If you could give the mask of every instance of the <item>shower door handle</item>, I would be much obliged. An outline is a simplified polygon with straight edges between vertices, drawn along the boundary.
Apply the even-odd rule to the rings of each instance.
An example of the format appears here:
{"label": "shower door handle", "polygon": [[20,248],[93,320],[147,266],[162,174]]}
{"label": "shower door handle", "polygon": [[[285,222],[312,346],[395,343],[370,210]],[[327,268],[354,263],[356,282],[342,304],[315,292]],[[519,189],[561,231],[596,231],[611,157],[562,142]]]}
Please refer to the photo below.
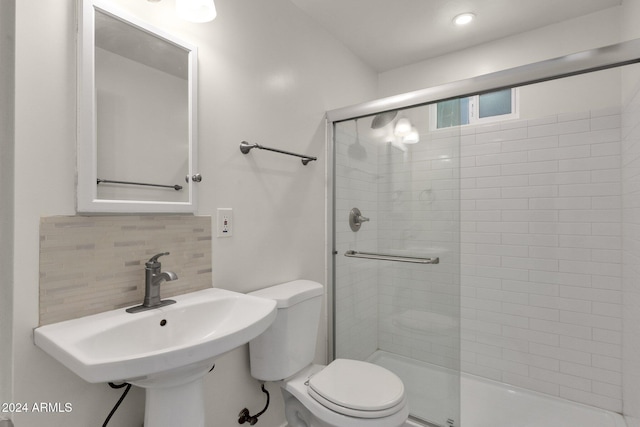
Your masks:
{"label": "shower door handle", "polygon": [[345,256],[349,257],[369,259],[402,262],[416,263],[425,264],[439,264],[439,258],[437,257],[434,258],[418,257],[401,256],[386,254],[381,254],[366,252],[362,252],[351,250],[345,251]]}

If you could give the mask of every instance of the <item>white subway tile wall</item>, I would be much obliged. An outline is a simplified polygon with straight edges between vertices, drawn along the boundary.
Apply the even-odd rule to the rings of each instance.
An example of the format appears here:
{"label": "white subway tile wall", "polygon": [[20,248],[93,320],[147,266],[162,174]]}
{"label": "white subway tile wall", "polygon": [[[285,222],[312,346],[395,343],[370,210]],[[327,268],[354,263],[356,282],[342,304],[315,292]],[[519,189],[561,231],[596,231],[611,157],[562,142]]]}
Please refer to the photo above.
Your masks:
{"label": "white subway tile wall", "polygon": [[[407,147],[406,152],[389,143],[379,145],[379,160],[382,179],[379,186],[378,221],[379,238],[377,243],[378,251],[388,253],[441,259],[437,265],[412,264],[379,261],[378,348],[418,360],[454,369],[460,368],[460,302],[459,244],[460,236],[459,143],[460,129],[450,129],[421,136],[421,143]],[[428,107],[419,107],[408,113],[416,126],[428,116]],[[424,122],[419,128],[428,128]]]}
{"label": "white subway tile wall", "polygon": [[178,280],[163,284],[161,294],[163,298],[212,287],[211,218],[185,215],[149,216],[58,216],[40,218],[40,325],[48,324],[141,303],[144,296],[144,274],[145,262],[153,255],[163,252],[171,253],[161,258],[162,269],[176,272]]}
{"label": "white subway tile wall", "polygon": [[[335,288],[335,317],[339,320],[335,326],[335,341],[339,357],[358,359],[365,359],[378,348],[378,273],[377,266],[372,261],[344,257],[346,250],[377,251],[378,230],[376,226],[378,198],[378,183],[381,178],[378,171],[377,144],[359,136],[354,126],[363,126],[362,122],[355,121],[340,124],[335,128],[336,138],[339,142],[336,146],[335,173],[337,178],[335,182],[335,243],[337,252],[335,269],[336,281],[342,285]],[[359,208],[363,216],[371,218],[371,222],[365,223],[356,234],[349,228],[349,213],[353,207]]]}
{"label": "white subway tile wall", "polygon": [[462,369],[469,373],[615,411],[622,411],[622,379],[621,368],[622,346],[622,213],[620,159],[621,135],[621,110],[615,108],[574,114],[559,114],[533,120],[521,120],[465,129],[461,143],[462,169],[461,213],[462,329]]}
{"label": "white subway tile wall", "polygon": [[[624,373],[623,384],[624,410],[629,425],[637,425],[640,413],[640,279],[640,200],[640,67],[625,70],[625,76],[629,81],[628,85],[630,90],[624,92],[625,100],[622,118],[622,150],[623,228],[623,284],[624,300],[623,304],[624,322],[624,339],[622,367]],[[621,363],[616,359],[608,362],[618,367]],[[601,376],[596,381],[606,382]]]}
{"label": "white subway tile wall", "polygon": [[[608,109],[525,119],[420,134],[421,142],[403,151],[388,143],[363,142],[370,156],[358,162],[348,155],[346,141],[354,141],[353,123],[337,125],[336,192],[336,247],[338,251],[336,270],[336,346],[339,356],[365,358],[378,348],[447,367],[460,367],[465,372],[615,411],[622,410],[622,264],[621,109]],[[346,259],[342,255],[346,249],[385,251],[441,256],[442,263],[434,268]],[[355,234],[346,225],[347,212],[356,205],[373,220]]]}
{"label": "white subway tile wall", "polygon": [[[402,355],[453,368],[459,368],[459,221],[458,130],[439,132],[428,144],[417,144],[411,153],[394,144],[380,142],[381,135],[369,129],[370,118],[358,121],[360,132],[356,135],[353,121],[337,124],[336,129],[336,237],[336,348],[337,356],[365,359],[378,349],[389,350]],[[413,265],[403,263],[345,258],[343,253],[349,249],[414,256],[440,257],[439,265]],[[352,207],[357,207],[372,221],[364,223],[358,232],[352,232],[348,225],[348,214]],[[367,156],[356,157],[349,149],[357,139],[366,150]]]}

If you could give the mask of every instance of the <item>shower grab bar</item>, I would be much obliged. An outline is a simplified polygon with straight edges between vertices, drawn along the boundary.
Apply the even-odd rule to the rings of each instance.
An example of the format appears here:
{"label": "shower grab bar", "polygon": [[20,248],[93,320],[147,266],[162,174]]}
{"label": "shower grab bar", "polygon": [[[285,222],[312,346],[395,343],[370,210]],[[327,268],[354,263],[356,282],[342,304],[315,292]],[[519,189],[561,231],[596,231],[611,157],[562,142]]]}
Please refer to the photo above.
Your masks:
{"label": "shower grab bar", "polygon": [[252,148],[256,148],[275,152],[292,156],[300,157],[303,165],[307,165],[311,161],[316,161],[317,157],[298,154],[282,150],[267,147],[257,144],[251,144],[243,140],[240,144],[240,151],[244,154],[248,154]]}
{"label": "shower grab bar", "polygon": [[418,257],[401,256],[386,254],[381,254],[366,252],[362,252],[351,250],[347,250],[344,255],[348,257],[361,258],[367,259],[382,260],[392,261],[413,263],[428,264],[439,264],[439,257],[432,258]]}
{"label": "shower grab bar", "polygon": [[124,181],[108,180],[97,178],[97,184],[104,183],[109,183],[129,185],[133,185],[146,186],[166,188],[171,188],[177,191],[184,189],[179,185],[166,185],[158,184],[144,183]]}

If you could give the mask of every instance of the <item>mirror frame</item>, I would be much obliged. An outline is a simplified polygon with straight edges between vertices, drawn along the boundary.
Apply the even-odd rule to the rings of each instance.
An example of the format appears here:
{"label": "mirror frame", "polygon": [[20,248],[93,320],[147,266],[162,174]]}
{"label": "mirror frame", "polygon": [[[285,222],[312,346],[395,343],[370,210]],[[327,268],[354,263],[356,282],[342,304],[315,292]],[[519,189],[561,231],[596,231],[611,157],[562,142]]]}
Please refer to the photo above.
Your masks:
{"label": "mirror frame", "polygon": [[188,192],[188,201],[181,202],[121,200],[99,199],[97,193],[97,125],[95,82],[95,17],[96,9],[103,13],[182,48],[188,51],[188,123],[189,169],[187,177],[193,177],[197,172],[197,47],[173,36],[115,7],[106,0],[81,0],[81,5],[78,16],[78,63],[77,134],[77,199],[76,208],[78,213],[194,213],[197,207],[197,193],[194,182],[191,178],[185,188]]}

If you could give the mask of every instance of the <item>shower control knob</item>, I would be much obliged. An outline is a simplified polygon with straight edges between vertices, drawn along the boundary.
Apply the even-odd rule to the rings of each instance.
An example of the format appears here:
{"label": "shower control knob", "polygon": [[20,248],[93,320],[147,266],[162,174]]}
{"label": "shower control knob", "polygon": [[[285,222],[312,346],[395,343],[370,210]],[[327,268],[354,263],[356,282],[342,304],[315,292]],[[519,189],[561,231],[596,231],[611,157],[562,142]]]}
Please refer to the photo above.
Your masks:
{"label": "shower control knob", "polygon": [[357,232],[360,228],[363,222],[371,221],[369,218],[363,216],[358,208],[354,208],[350,211],[349,218],[349,224],[352,231]]}

